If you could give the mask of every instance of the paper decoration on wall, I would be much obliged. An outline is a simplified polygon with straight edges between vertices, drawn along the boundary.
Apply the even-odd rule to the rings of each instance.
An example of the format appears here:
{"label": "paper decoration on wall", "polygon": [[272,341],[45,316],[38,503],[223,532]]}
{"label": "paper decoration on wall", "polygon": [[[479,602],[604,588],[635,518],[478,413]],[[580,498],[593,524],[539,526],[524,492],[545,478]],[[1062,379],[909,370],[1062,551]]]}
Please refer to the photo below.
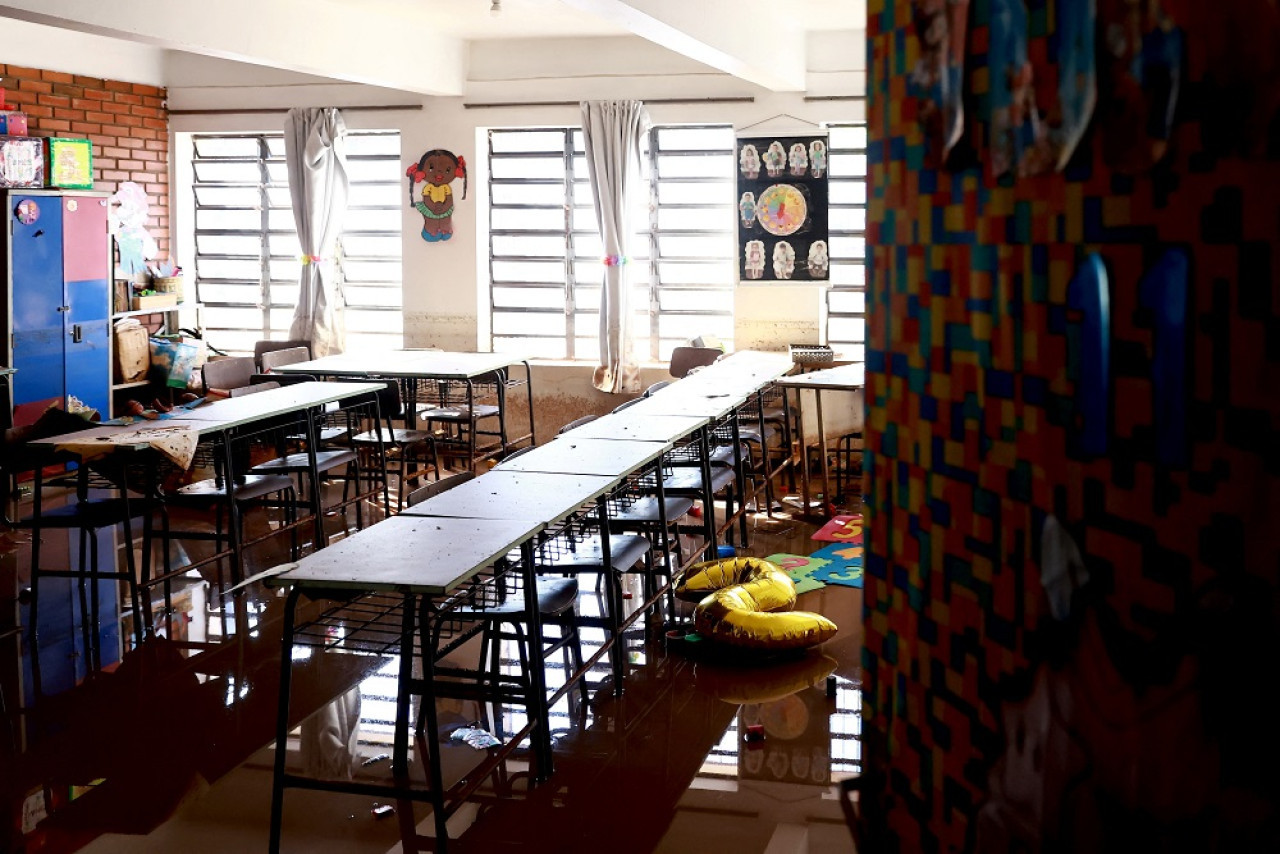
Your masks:
{"label": "paper decoration on wall", "polygon": [[1023,0],[992,0],[989,30],[990,120],[990,142],[989,163],[992,176],[998,178],[1012,172],[1020,176],[1040,174],[1050,169],[1052,156],[1046,127],[1041,120],[1037,105],[1034,72],[1028,53],[1028,14]]}
{"label": "paper decoration on wall", "polygon": [[1068,286],[1067,305],[1080,313],[1078,341],[1069,364],[1074,365],[1075,401],[1072,436],[1073,450],[1085,457],[1101,456],[1107,452],[1109,429],[1110,393],[1110,330],[1111,326],[1109,280],[1105,264],[1096,252],[1086,257]]}
{"label": "paper decoration on wall", "polygon": [[1103,113],[1103,159],[1112,170],[1130,173],[1144,171],[1160,160],[1166,152],[1180,89],[1184,52],[1183,34],[1165,14],[1158,0],[1140,4],[1125,0],[1102,0],[1099,11],[1108,95]]}
{"label": "paper decoration on wall", "polygon": [[[448,241],[453,235],[452,217],[455,209],[455,204],[451,185],[454,180],[461,178],[463,182],[462,198],[466,199],[468,176],[464,158],[444,149],[434,149],[426,152],[418,162],[409,166],[406,172],[409,182],[409,205],[423,216],[424,224],[421,232],[423,239],[429,242]],[[415,201],[415,189],[418,182],[423,182],[421,201]]]}
{"label": "paper decoration on wall", "polygon": [[1054,149],[1055,168],[1060,171],[1066,167],[1089,125],[1097,100],[1096,62],[1095,57],[1096,0],[1084,0],[1080,2],[1058,4],[1058,66],[1055,70],[1058,78],[1057,107],[1049,116],[1051,145]]}
{"label": "paper decoration on wall", "polygon": [[1167,251],[1144,276],[1139,286],[1139,303],[1153,314],[1154,325],[1152,370],[1154,423],[1156,428],[1156,446],[1158,459],[1167,466],[1185,466],[1188,459],[1188,335],[1187,324],[1190,273],[1188,255],[1182,248]]}
{"label": "paper decoration on wall", "polygon": [[826,136],[740,137],[737,142],[738,250],[740,281],[826,281],[829,273],[827,153]]}
{"label": "paper decoration on wall", "polygon": [[146,260],[155,258],[159,252],[157,243],[145,228],[149,215],[149,201],[144,188],[133,182],[123,182],[110,199],[116,203],[110,211],[119,257],[119,266],[122,273],[130,279],[146,270]]}
{"label": "paper decoration on wall", "polygon": [[920,43],[920,54],[909,80],[911,94],[917,98],[917,116],[925,138],[926,159],[932,167],[940,166],[962,135],[964,124],[962,93],[969,0],[913,0],[913,13],[916,35]]}

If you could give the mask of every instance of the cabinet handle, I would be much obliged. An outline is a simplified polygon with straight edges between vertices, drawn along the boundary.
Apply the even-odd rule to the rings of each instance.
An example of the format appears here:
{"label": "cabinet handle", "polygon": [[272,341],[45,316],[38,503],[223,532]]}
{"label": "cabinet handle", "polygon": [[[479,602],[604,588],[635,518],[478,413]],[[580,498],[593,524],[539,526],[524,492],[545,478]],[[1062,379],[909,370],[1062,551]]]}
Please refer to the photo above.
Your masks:
{"label": "cabinet handle", "polygon": [[71,336],[73,343],[81,343],[82,339],[82,327],[78,323],[72,326]]}
{"label": "cabinet handle", "polygon": [[56,308],[57,312],[61,313],[69,311],[71,307],[68,305],[63,305]]}

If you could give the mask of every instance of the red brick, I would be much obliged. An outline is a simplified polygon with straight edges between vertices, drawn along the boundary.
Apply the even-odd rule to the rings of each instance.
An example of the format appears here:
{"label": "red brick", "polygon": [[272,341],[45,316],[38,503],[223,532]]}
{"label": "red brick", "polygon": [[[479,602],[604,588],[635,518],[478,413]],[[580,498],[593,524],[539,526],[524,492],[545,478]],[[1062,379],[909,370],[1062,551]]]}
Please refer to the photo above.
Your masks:
{"label": "red brick", "polygon": [[104,88],[111,92],[119,92],[130,93],[132,90],[132,84],[126,82],[111,80],[104,80]]}
{"label": "red brick", "polygon": [[139,150],[133,153],[133,156],[140,160],[151,162],[162,160],[162,156],[156,152],[144,150]]}
{"label": "red brick", "polygon": [[140,143],[144,145],[146,150],[154,151],[167,152],[168,146],[167,140],[146,140],[144,144],[142,140],[131,140]]}
{"label": "red brick", "polygon": [[91,122],[96,122],[105,124],[114,122],[117,119],[111,114],[102,112],[86,111],[85,120]]}
{"label": "red brick", "polygon": [[42,70],[40,74],[41,78],[52,83],[65,83],[69,84],[73,82],[73,75],[68,73],[49,70]]}
{"label": "red brick", "polygon": [[86,98],[97,101],[108,101],[112,99],[113,95],[109,92],[102,89],[86,88],[84,94]]}
{"label": "red brick", "polygon": [[131,152],[121,147],[110,146],[102,148],[102,156],[120,158],[127,158],[131,156]]}
{"label": "red brick", "polygon": [[118,169],[116,160],[112,158],[102,157],[95,155],[94,158],[94,165],[106,169]]}
{"label": "red brick", "polygon": [[78,85],[92,88],[101,89],[105,86],[105,82],[102,78],[98,78],[79,75],[75,75],[74,82]]}
{"label": "red brick", "polygon": [[83,97],[81,98],[74,98],[70,99],[70,107],[82,110],[98,110],[100,105],[98,101]]}
{"label": "red brick", "polygon": [[54,93],[70,97],[83,97],[85,91],[84,87],[74,85],[66,83],[54,83],[52,87]]}
{"label": "red brick", "polygon": [[141,105],[143,102],[142,96],[130,93],[114,93],[113,100],[118,103],[133,105]]}
{"label": "red brick", "polygon": [[52,133],[68,133],[70,130],[70,122],[59,119],[47,119],[41,122],[41,128]]}
{"label": "red brick", "polygon": [[129,159],[121,159],[118,164],[118,168],[123,169],[141,169],[145,168],[145,164],[142,161]]}
{"label": "red brick", "polygon": [[130,180],[142,184],[146,182],[154,177],[150,172],[132,172],[130,176]]}
{"label": "red brick", "polygon": [[52,94],[40,94],[37,98],[37,103],[54,108],[67,108],[71,107],[71,98]]}
{"label": "red brick", "polygon": [[166,136],[157,131],[146,128],[138,128],[130,131],[130,136],[137,139],[148,140],[159,140],[166,139]]}
{"label": "red brick", "polygon": [[132,108],[130,105],[111,102],[105,102],[100,105],[103,111],[117,115],[130,113]]}
{"label": "red brick", "polygon": [[166,120],[157,118],[148,118],[141,120],[144,127],[168,132],[168,123]]}
{"label": "red brick", "polygon": [[164,111],[156,108],[144,106],[133,106],[130,110],[130,114],[150,118],[157,118],[161,119],[165,117]]}
{"label": "red brick", "polygon": [[101,125],[99,124],[75,121],[71,122],[71,129],[73,133],[83,134],[88,135],[93,134],[97,134],[101,132]]}
{"label": "red brick", "polygon": [[161,97],[145,96],[142,99],[144,105],[159,108],[163,108],[167,105],[165,99]]}
{"label": "red brick", "polygon": [[6,76],[21,78],[27,77],[32,78],[37,78],[41,75],[39,69],[11,65],[7,65],[8,71]]}
{"label": "red brick", "polygon": [[52,93],[53,89],[53,84],[35,79],[19,79],[17,88],[21,91],[39,93]]}
{"label": "red brick", "polygon": [[104,169],[101,176],[103,181],[124,181],[129,179],[128,173]]}
{"label": "red brick", "polygon": [[167,197],[168,189],[167,183],[146,183],[145,190],[150,194],[156,194],[159,198],[159,204],[167,206],[168,201]]}
{"label": "red brick", "polygon": [[[116,115],[113,120],[118,124],[130,128],[137,128],[142,126],[147,120],[135,116],[125,115]],[[125,131],[122,135],[130,135],[131,131]]]}
{"label": "red brick", "polygon": [[132,89],[133,94],[145,96],[151,96],[155,97],[164,95],[164,90],[153,86],[142,84],[133,84]]}
{"label": "red brick", "polygon": [[28,105],[24,109],[30,119],[52,118],[53,114],[52,108],[33,105]]}

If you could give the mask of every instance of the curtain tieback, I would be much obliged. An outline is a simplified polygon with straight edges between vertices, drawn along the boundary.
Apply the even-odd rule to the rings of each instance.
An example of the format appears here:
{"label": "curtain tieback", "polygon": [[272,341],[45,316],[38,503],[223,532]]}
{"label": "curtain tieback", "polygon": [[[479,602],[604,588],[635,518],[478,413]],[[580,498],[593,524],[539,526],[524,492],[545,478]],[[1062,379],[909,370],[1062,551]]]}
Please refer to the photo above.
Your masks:
{"label": "curtain tieback", "polygon": [[305,254],[300,256],[301,265],[306,266],[310,264],[317,264],[325,262],[327,259],[318,255],[307,255]]}
{"label": "curtain tieback", "polygon": [[619,255],[607,255],[602,258],[602,262],[606,267],[621,266],[627,264],[629,259],[625,256]]}

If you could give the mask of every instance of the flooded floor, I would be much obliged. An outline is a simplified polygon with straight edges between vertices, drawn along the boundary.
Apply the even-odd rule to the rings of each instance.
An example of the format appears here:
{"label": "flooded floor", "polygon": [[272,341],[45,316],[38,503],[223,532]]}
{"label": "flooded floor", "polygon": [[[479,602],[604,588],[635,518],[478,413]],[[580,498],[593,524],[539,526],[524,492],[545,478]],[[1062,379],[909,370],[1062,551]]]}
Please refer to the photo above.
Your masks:
{"label": "flooded floor", "polygon": [[[528,754],[520,749],[450,818],[451,849],[465,851],[587,852],[846,852],[853,848],[834,783],[859,771],[861,589],[828,586],[801,595],[797,608],[825,614],[841,627],[834,639],[799,657],[722,656],[695,642],[667,641],[661,621],[640,619],[626,637],[626,676],[622,696],[613,695],[607,657],[591,669],[585,694],[572,690],[551,710],[555,771],[549,782],[531,786]],[[170,632],[179,643],[154,638],[106,668],[113,671],[72,685],[84,654],[41,641],[43,697],[33,697],[30,661],[14,635],[0,636],[0,683],[5,689],[5,729],[0,732],[0,788],[14,825],[0,850],[22,850],[21,822],[33,823],[47,798],[55,810],[24,840],[28,850],[45,852],[256,851],[267,849],[284,599],[257,585],[218,606],[216,574],[210,567],[175,584],[173,598],[183,615]],[[299,774],[373,781],[389,778],[398,656],[300,648],[294,651],[294,684],[287,766]],[[365,796],[290,789],[285,802],[283,850],[301,852],[381,852],[428,848],[434,829],[429,806]],[[813,525],[776,515],[753,517],[749,555],[811,554]],[[439,699],[441,733],[475,722],[502,738],[523,726],[523,709]],[[0,561],[0,604],[26,585],[30,537],[8,532]],[[465,778],[478,761],[472,747],[452,741],[441,748],[447,783]],[[249,551],[251,572],[288,560],[288,537],[276,537]],[[583,615],[599,614],[600,596],[585,576],[578,608]],[[602,630],[582,629],[583,653],[589,657],[605,639]],[[548,660],[548,683],[562,685],[566,667],[557,656]],[[504,671],[519,669],[514,648],[502,648]],[[339,537],[350,520],[330,516],[327,530]],[[467,644],[452,655],[475,661],[478,644]],[[634,602],[640,601],[640,576],[627,576]],[[745,741],[747,727],[763,727],[763,740]],[[129,646],[130,614],[117,634]],[[425,775],[415,752],[412,774]]]}

